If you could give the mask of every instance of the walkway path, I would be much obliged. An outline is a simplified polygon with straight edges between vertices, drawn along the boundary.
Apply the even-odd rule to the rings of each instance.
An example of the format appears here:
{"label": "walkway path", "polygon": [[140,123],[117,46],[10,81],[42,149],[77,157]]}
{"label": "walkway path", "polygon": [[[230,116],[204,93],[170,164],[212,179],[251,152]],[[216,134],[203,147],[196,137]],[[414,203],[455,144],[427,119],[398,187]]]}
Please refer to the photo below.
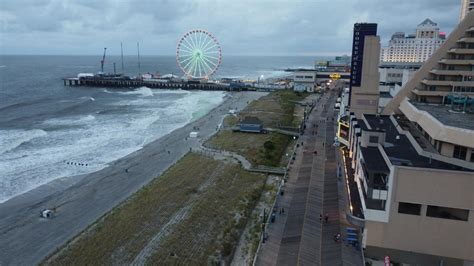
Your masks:
{"label": "walkway path", "polygon": [[[340,220],[336,155],[335,154],[336,148],[332,145],[335,134],[335,114],[332,108],[337,96],[334,92],[325,94],[309,117],[306,130],[300,139],[303,145],[297,152],[293,167],[289,172],[289,178],[285,190],[285,195],[278,199],[279,205],[287,210],[284,215],[278,216],[275,222],[267,229],[268,239],[259,251],[255,265],[361,265],[361,260],[357,256],[353,259],[349,256],[345,256],[345,249],[341,243],[335,242],[333,238],[335,234],[342,232]],[[328,222],[323,221],[326,214],[328,215]],[[316,150],[317,154],[312,153]]]}

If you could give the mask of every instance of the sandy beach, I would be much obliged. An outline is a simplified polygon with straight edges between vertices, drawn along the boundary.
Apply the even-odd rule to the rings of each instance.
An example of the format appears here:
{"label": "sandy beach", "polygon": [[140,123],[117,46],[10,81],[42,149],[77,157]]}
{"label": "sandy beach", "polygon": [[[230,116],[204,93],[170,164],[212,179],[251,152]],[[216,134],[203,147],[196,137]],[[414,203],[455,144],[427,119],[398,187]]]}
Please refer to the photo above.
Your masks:
{"label": "sandy beach", "polygon": [[[198,148],[200,141],[213,135],[230,109],[242,110],[248,103],[266,94],[262,92],[237,92],[229,94],[227,99],[219,106],[203,117],[182,127],[151,143],[139,150],[112,163],[107,167],[97,172],[86,175],[60,178],[0,204],[0,235],[0,265],[37,264],[46,256],[67,242],[150,181],[162,173],[181,158],[192,148]],[[53,218],[49,219],[39,218],[40,210],[56,208],[57,212]],[[195,128],[199,128],[199,138],[188,138],[189,134]]]}

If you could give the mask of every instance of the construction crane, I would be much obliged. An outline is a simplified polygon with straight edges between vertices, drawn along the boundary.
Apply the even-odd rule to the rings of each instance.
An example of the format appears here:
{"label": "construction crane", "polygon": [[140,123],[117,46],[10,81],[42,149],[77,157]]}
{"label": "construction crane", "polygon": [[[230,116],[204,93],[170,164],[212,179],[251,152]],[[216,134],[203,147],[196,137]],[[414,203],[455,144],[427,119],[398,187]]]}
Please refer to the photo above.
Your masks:
{"label": "construction crane", "polygon": [[106,49],[108,48],[104,48],[104,52],[103,57],[101,61],[101,72],[104,73],[104,65],[106,53]]}

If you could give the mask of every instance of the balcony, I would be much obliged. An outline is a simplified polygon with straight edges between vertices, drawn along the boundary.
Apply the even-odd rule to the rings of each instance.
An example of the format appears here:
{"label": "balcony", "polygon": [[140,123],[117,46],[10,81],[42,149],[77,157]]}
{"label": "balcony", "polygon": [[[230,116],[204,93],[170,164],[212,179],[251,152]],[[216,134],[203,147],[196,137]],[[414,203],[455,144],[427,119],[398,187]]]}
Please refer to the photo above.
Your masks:
{"label": "balcony", "polygon": [[474,65],[474,60],[458,59],[443,59],[439,60],[440,65],[441,64],[454,65]]}
{"label": "balcony", "polygon": [[474,81],[454,81],[456,82],[452,82],[452,85],[456,87],[474,87]]}
{"label": "balcony", "polygon": [[429,91],[423,90],[415,89],[412,91],[415,95],[424,96],[446,96],[451,93],[452,93],[450,89],[450,91]]}
{"label": "balcony", "polygon": [[448,53],[457,54],[474,54],[474,49],[455,48],[452,48],[448,50]]}
{"label": "balcony", "polygon": [[460,39],[456,42],[461,43],[474,43],[474,38],[472,37],[465,37]]}
{"label": "balcony", "polygon": [[442,70],[434,69],[429,72],[432,74],[437,75],[456,76],[466,76],[470,75],[474,76],[474,71],[458,70]]}
{"label": "balcony", "polygon": [[423,79],[421,83],[426,85],[429,86],[433,85],[434,86],[452,86],[455,81],[443,80],[433,80]]}

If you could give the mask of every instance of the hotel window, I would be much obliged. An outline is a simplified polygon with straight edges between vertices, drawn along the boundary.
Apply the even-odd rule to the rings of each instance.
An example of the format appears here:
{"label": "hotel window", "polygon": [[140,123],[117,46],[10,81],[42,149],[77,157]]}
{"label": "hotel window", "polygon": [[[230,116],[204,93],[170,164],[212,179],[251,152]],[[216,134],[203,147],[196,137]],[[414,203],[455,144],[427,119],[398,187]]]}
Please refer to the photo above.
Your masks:
{"label": "hotel window", "polygon": [[427,208],[426,216],[431,217],[456,220],[464,221],[468,221],[469,214],[469,210],[462,209],[452,208],[437,206],[428,205]]}
{"label": "hotel window", "polygon": [[421,211],[421,204],[407,203],[403,202],[399,202],[398,213],[408,214],[413,215],[420,215]]}
{"label": "hotel window", "polygon": [[456,145],[454,146],[453,157],[456,158],[460,159],[465,161],[467,153],[467,148],[462,146]]}

